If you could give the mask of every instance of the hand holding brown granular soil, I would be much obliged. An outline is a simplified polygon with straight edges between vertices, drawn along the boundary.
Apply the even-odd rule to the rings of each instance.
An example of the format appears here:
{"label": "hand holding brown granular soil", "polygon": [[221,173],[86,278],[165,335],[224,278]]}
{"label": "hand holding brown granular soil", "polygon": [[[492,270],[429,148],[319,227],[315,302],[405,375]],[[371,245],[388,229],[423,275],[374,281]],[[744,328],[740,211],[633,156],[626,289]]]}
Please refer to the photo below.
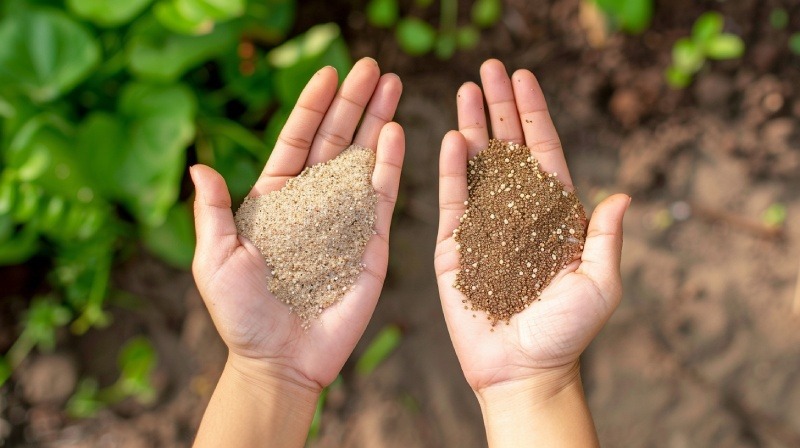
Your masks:
{"label": "hand holding brown granular soil", "polygon": [[574,192],[568,192],[557,178],[557,173],[549,174],[542,171],[526,146],[492,139],[487,148],[468,161],[467,174],[469,198],[466,210],[454,235],[460,255],[460,268],[454,286],[465,295],[465,309],[485,311],[493,326],[499,321],[507,321],[538,298],[558,272],[579,256],[584,246],[586,219],[584,209]]}
{"label": "hand holding brown granular soil", "polygon": [[350,290],[364,267],[361,261],[366,244],[374,232],[376,194],[370,181],[375,164],[375,153],[369,149],[353,145],[331,161],[307,168],[298,176],[289,180],[281,190],[245,200],[235,215],[235,221],[239,233],[250,240],[260,250],[271,270],[269,289],[280,300],[289,305],[291,311],[297,314],[305,327],[325,309],[338,301]]}

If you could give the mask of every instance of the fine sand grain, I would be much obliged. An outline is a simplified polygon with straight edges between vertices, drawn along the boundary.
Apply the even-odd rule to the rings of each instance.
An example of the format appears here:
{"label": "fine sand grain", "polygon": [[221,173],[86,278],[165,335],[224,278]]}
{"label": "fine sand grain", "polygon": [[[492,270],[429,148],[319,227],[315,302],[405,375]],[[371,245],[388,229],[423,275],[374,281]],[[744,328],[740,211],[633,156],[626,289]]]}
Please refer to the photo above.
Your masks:
{"label": "fine sand grain", "polygon": [[465,309],[485,311],[493,327],[499,321],[509,321],[513,315],[520,312],[538,298],[556,274],[581,253],[585,239],[585,212],[576,194],[565,190],[556,173],[549,174],[542,171],[526,146],[492,139],[487,149],[478,154],[467,163],[469,198],[467,208],[454,234],[460,255],[460,269],[454,286],[466,296]]}
{"label": "fine sand grain", "polygon": [[364,267],[361,261],[367,242],[374,233],[376,195],[370,179],[376,162],[373,150],[353,145],[331,161],[307,168],[298,176],[289,180],[282,189],[259,197],[245,199],[235,216],[237,230],[259,249],[271,270],[269,289],[280,300],[288,305],[300,318],[304,327],[308,327],[311,319],[318,317],[322,310],[336,303],[350,290]]}

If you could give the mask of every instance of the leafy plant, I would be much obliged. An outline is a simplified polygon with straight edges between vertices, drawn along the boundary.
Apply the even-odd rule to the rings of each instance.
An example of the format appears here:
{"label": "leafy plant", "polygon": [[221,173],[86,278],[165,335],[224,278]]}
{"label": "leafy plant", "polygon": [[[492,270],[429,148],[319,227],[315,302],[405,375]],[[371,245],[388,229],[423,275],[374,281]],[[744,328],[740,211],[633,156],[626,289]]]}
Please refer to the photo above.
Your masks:
{"label": "leafy plant", "polygon": [[0,4],[0,246],[0,265],[20,264],[36,255],[50,260],[49,286],[45,296],[32,300],[18,338],[0,365],[0,385],[30,350],[53,346],[57,329],[67,326],[76,334],[110,323],[104,304],[114,291],[109,274],[119,259],[142,245],[174,266],[189,267],[195,249],[190,206],[180,193],[189,158],[213,166],[230,180],[233,199],[240,200],[254,181],[306,80],[322,65],[331,64],[344,75],[352,63],[338,25],[320,24],[289,40],[297,3],[293,0],[132,0],[120,3],[107,0],[8,0]]}
{"label": "leafy plant", "polygon": [[634,34],[639,34],[645,31],[649,26],[652,19],[653,11],[653,0],[593,0],[606,17],[612,30],[621,30],[627,33]]}
{"label": "leafy plant", "polygon": [[[370,0],[365,9],[369,23],[378,28],[394,29],[395,37],[401,49],[408,54],[414,56],[424,55],[433,51],[440,59],[448,59],[459,49],[470,49],[475,47],[480,40],[480,28],[489,28],[500,20],[502,13],[502,0],[477,0],[471,5],[471,24],[458,26],[458,0],[440,0],[440,25],[438,29],[426,21],[412,14],[401,16],[399,0]],[[432,0],[416,0],[413,5],[418,9],[424,9],[431,5]]]}
{"label": "leafy plant", "polygon": [[67,411],[72,417],[83,418],[94,416],[99,410],[117,403],[129,397],[133,398],[140,403],[146,405],[153,403],[156,398],[156,392],[152,385],[151,377],[157,364],[157,355],[155,349],[146,337],[138,337],[129,341],[122,347],[118,360],[120,375],[116,382],[106,388],[100,389],[96,380],[92,378],[83,379],[67,404]]}
{"label": "leafy plant", "polygon": [[679,39],[674,45],[672,51],[672,64],[667,70],[665,74],[668,84],[675,88],[684,88],[690,84],[694,75],[702,69],[707,59],[721,60],[741,58],[745,48],[744,43],[739,36],[723,32],[724,20],[720,14],[715,12],[707,12],[700,16],[694,23],[691,36]]}

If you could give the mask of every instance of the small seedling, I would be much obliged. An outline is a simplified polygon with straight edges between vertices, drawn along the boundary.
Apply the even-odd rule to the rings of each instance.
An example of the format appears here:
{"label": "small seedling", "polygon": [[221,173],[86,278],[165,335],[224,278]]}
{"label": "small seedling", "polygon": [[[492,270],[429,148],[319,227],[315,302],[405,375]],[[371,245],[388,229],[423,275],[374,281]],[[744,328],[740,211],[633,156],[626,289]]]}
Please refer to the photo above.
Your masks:
{"label": "small seedling", "polygon": [[725,19],[717,12],[707,12],[699,17],[694,24],[691,36],[679,39],[674,45],[672,51],[672,65],[667,69],[665,74],[668,84],[679,89],[687,87],[691,82],[694,75],[702,69],[707,59],[720,60],[736,59],[742,56],[745,48],[744,43],[739,36],[729,33],[722,32]]}
{"label": "small seedling", "polygon": [[790,51],[796,55],[800,56],[800,33],[795,33],[790,36],[788,45],[790,50]]}
{"label": "small seedling", "polygon": [[375,337],[362,355],[358,360],[355,367],[356,372],[360,375],[365,376],[371,374],[384,360],[390,356],[399,345],[402,340],[402,334],[400,328],[396,325],[388,325],[381,330]]}
{"label": "small seedling", "polygon": [[156,392],[151,381],[153,372],[157,364],[157,353],[148,338],[138,337],[129,341],[123,346],[118,359],[120,375],[115,383],[101,390],[93,378],[84,379],[79,385],[76,391],[67,403],[67,413],[71,416],[77,418],[85,418],[94,416],[99,410],[131,397],[140,403],[145,405],[153,403],[156,398]]}
{"label": "small seedling", "polygon": [[786,10],[782,8],[774,8],[770,13],[769,20],[771,26],[775,29],[781,30],[786,28],[789,22],[789,16]]}
{"label": "small seedling", "polygon": [[[413,56],[420,56],[433,52],[441,59],[448,59],[459,49],[472,49],[478,44],[480,36],[479,29],[491,27],[499,21],[502,15],[502,0],[477,0],[472,4],[469,24],[461,26],[458,23],[458,0],[440,0],[440,25],[438,29],[423,19],[410,15],[401,16],[399,0],[370,0],[365,11],[369,24],[379,28],[394,29],[395,38],[400,48],[406,53]],[[427,8],[433,2],[429,0],[417,0],[414,5],[419,8]]]}
{"label": "small seedling", "polygon": [[773,203],[763,212],[761,219],[764,225],[770,228],[776,228],[781,227],[785,223],[787,216],[787,210],[785,205],[780,203]]}
{"label": "small seedling", "polygon": [[649,27],[653,13],[653,0],[593,0],[603,13],[608,21],[609,28],[612,30],[619,30],[631,34],[639,34],[645,31]]}

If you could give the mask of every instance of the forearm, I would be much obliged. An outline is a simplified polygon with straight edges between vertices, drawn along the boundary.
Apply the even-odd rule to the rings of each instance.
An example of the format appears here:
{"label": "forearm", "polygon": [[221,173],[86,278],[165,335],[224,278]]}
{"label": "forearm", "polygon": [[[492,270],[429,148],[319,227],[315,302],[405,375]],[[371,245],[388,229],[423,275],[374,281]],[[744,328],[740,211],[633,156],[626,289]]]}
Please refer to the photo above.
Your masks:
{"label": "forearm", "polygon": [[304,445],[308,431],[315,409],[318,394],[300,385],[268,375],[255,374],[239,363],[229,358],[204,415],[195,442],[194,447],[260,447],[265,446],[300,447]]}
{"label": "forearm", "polygon": [[593,421],[585,399],[577,364],[568,371],[567,376],[532,380],[523,380],[495,385],[477,392],[484,418],[489,446],[493,448],[537,446],[582,447],[595,447],[599,445]]}

